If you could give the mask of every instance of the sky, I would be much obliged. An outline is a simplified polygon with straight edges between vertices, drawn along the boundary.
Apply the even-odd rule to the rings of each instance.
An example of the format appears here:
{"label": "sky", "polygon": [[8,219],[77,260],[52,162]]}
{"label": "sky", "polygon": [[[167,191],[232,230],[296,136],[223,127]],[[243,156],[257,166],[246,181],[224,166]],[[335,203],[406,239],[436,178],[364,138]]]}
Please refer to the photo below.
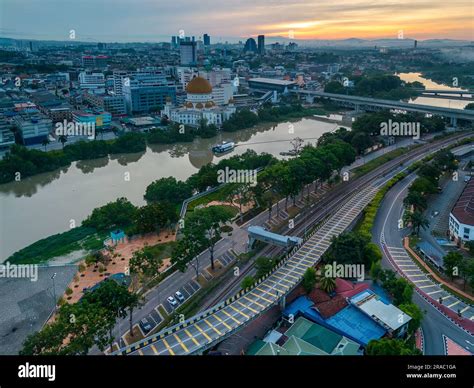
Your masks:
{"label": "sky", "polygon": [[171,35],[178,35],[181,29],[185,35],[199,37],[206,33],[210,34],[213,42],[240,39],[261,34],[268,36],[280,36],[292,39],[398,38],[401,33],[403,37],[422,40],[436,38],[474,40],[474,0],[468,0],[245,0],[0,0],[0,36],[21,39],[68,40],[73,29],[76,40],[109,42],[168,41]]}

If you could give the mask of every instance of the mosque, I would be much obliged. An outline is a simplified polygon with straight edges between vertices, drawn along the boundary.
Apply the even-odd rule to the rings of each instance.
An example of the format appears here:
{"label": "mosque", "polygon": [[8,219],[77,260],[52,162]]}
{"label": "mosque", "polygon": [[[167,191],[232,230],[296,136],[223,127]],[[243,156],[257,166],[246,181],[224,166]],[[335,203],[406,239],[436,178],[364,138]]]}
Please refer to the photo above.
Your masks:
{"label": "mosque", "polygon": [[217,127],[221,127],[222,123],[228,119],[236,110],[231,99],[228,105],[222,106],[217,105],[213,100],[212,85],[204,78],[196,76],[188,83],[186,89],[187,97],[183,107],[173,107],[172,102],[168,100],[161,114],[167,117],[170,121],[196,127],[199,126],[202,119],[206,120],[208,125],[214,123]]}

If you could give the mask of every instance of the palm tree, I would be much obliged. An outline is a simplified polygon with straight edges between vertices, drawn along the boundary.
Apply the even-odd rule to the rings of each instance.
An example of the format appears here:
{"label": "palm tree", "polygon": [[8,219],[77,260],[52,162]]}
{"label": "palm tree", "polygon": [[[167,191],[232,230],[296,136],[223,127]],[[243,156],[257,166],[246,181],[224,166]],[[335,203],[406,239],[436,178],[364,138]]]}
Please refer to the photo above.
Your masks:
{"label": "palm tree", "polygon": [[427,202],[425,197],[418,192],[412,191],[407,196],[404,200],[405,205],[412,206],[416,209],[422,210],[426,209],[427,205]]}
{"label": "palm tree", "polygon": [[408,214],[407,219],[412,225],[411,227],[413,232],[414,231],[416,232],[415,233],[418,237],[420,230],[420,228],[426,229],[429,225],[429,221],[423,215],[420,211],[416,211]]}
{"label": "palm tree", "polygon": [[63,135],[61,135],[58,137],[58,141],[62,143],[62,147],[64,148],[64,145],[67,141],[67,136]]}
{"label": "palm tree", "polygon": [[319,279],[319,288],[327,293],[330,293],[334,291],[336,286],[335,278],[333,277],[328,277],[324,276]]}
{"label": "palm tree", "polygon": [[46,153],[46,148],[49,143],[50,145],[50,141],[48,137],[44,137],[46,138],[42,141],[42,144],[44,147]]}

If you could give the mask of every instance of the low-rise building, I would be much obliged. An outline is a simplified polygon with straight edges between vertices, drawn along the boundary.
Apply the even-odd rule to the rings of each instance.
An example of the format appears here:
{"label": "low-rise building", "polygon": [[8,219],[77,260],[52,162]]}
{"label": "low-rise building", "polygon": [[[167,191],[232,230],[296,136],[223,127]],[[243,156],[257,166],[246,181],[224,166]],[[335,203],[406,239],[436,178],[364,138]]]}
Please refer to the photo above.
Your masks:
{"label": "low-rise building", "polygon": [[276,91],[282,93],[284,93],[293,88],[297,88],[297,83],[294,81],[283,80],[279,79],[265,78],[252,78],[248,80],[249,88],[259,90],[267,90]]}
{"label": "low-rise building", "polygon": [[13,120],[15,125],[22,137],[24,145],[40,144],[43,140],[47,138],[50,133],[52,129],[52,120],[39,113],[34,114],[21,114],[14,116]]}
{"label": "low-rise building", "polygon": [[450,213],[449,220],[449,233],[452,239],[458,243],[462,244],[468,241],[474,241],[474,179],[471,178],[464,189]]}

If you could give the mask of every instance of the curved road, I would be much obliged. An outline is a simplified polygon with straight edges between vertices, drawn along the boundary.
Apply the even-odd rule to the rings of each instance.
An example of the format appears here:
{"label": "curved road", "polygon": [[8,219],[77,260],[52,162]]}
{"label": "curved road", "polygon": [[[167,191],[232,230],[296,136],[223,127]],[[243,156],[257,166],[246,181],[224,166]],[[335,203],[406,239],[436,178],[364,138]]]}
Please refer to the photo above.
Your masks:
{"label": "curved road", "polygon": [[[401,218],[403,209],[403,200],[407,193],[408,188],[412,181],[417,178],[415,174],[412,174],[407,177],[395,185],[386,195],[379,208],[372,233],[374,242],[378,244],[382,249],[383,254],[382,267],[398,270],[395,266],[388,258],[388,249],[392,260],[396,260],[398,265],[405,266],[403,271],[416,271],[410,267],[409,261],[405,261],[402,240],[409,232],[406,228],[399,230],[397,221]],[[422,322],[422,328],[424,335],[424,350],[426,355],[444,355],[445,351],[443,335],[447,336],[469,351],[474,353],[474,337],[458,326],[428,302],[416,291],[413,296],[413,300],[421,309],[425,311],[425,316]],[[414,284],[420,287],[426,287],[422,283]],[[425,279],[425,275],[413,275],[420,276],[420,279]],[[426,280],[415,280],[415,282],[426,282]],[[438,298],[438,293],[432,296]],[[411,280],[418,279],[410,276]],[[385,242],[385,249],[383,249],[383,242]],[[411,272],[404,272],[407,275]],[[401,258],[397,260],[397,256]],[[438,291],[430,291],[435,293]]]}

